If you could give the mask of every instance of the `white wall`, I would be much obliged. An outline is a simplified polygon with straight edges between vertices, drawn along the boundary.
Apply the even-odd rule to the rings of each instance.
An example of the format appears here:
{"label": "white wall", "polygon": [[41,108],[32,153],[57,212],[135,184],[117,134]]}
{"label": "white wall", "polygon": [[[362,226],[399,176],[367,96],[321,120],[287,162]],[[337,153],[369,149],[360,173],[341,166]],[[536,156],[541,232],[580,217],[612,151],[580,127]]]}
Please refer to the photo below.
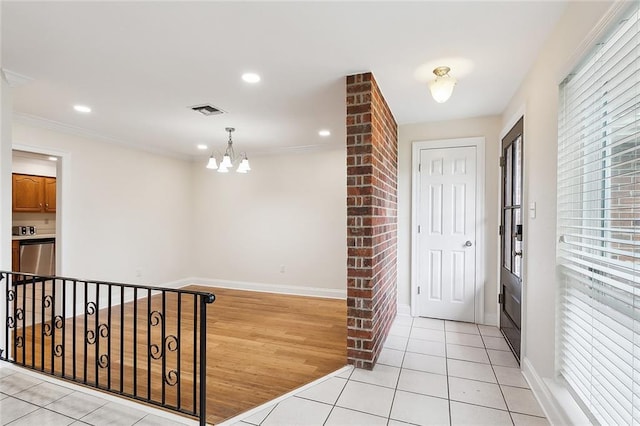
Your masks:
{"label": "white wall", "polygon": [[76,135],[31,126],[21,123],[13,122],[13,143],[39,151],[48,150],[62,157],[58,177],[59,204],[58,237],[62,251],[62,263],[58,270],[58,275],[132,283],[159,284],[183,278],[188,274],[192,238],[190,208],[192,197],[191,163],[100,142]]}
{"label": "white wall", "polygon": [[495,323],[497,308],[497,283],[496,270],[497,260],[498,202],[499,144],[500,116],[492,116],[450,121],[403,125],[399,126],[399,165],[398,188],[398,302],[401,308],[410,304],[411,257],[411,171],[412,141],[420,141],[481,136],[485,137],[486,150],[485,161],[485,213],[486,221],[485,244],[485,269],[486,273],[485,292],[485,319],[490,323]]}
{"label": "white wall", "polygon": [[337,290],[336,294],[346,294],[346,153],[344,147],[302,153],[255,157],[251,159],[253,171],[245,175],[231,173],[224,175],[205,168],[203,163],[194,163],[194,199],[193,218],[195,230],[192,240],[194,246],[193,271],[197,277],[281,286],[307,287]]}

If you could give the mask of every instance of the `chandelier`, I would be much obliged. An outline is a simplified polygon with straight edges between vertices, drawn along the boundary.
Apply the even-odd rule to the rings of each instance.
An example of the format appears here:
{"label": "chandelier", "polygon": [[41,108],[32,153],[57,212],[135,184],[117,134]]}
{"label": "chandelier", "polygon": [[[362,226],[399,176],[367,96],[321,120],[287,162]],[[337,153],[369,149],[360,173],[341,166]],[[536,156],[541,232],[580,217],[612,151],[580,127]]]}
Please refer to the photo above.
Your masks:
{"label": "chandelier", "polygon": [[236,128],[228,127],[224,129],[229,133],[229,137],[226,150],[219,163],[219,165],[213,152],[212,153],[206,166],[207,168],[216,170],[220,173],[227,173],[233,168],[235,164],[238,164],[235,172],[242,173],[246,173],[251,170],[247,156],[245,152],[241,152],[239,156],[236,156],[233,148],[232,133]]}

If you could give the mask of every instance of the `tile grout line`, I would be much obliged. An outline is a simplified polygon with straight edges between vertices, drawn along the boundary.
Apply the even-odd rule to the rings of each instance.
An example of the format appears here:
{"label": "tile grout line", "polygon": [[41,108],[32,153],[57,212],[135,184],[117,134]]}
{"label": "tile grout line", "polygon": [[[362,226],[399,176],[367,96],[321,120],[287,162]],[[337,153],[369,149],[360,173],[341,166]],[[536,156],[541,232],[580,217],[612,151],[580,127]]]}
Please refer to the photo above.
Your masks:
{"label": "tile grout line", "polygon": [[404,347],[399,373],[396,382],[392,399],[389,411],[387,418],[387,426],[391,420],[391,415],[395,401],[396,396],[397,394],[399,381],[402,374],[403,366],[405,358],[407,351],[409,340],[412,333],[413,329],[414,318],[412,318],[409,336],[406,343]]}
{"label": "tile grout line", "polygon": [[337,405],[337,403],[344,390],[349,382],[354,370],[355,370],[355,366],[351,371],[348,378],[346,379],[344,384],[338,395],[335,400],[326,418],[323,423],[323,426],[325,425]]}
{"label": "tile grout line", "polygon": [[491,368],[491,370],[496,380],[496,383],[498,387],[503,398],[504,403],[510,418],[512,425],[513,425],[515,426],[515,422],[506,400],[502,387],[497,377],[497,375],[495,371],[494,365],[491,361],[488,351],[486,347],[486,344],[484,340],[484,335],[483,337],[481,333],[481,338],[485,346],[485,350],[487,353],[487,357],[489,357]]}

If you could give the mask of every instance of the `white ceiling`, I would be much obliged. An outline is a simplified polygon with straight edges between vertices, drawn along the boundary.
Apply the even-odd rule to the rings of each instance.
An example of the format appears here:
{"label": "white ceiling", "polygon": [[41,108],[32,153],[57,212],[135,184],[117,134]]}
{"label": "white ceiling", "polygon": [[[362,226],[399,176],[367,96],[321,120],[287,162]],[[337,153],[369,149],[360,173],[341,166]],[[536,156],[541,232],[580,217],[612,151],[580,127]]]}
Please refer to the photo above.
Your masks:
{"label": "white ceiling", "polygon": [[[201,142],[223,150],[226,139],[225,126],[237,127],[234,136],[235,148],[253,153],[285,148],[344,143],[345,111],[344,75],[372,70],[399,124],[455,119],[501,113],[519,85],[567,3],[563,1],[355,2],[78,2],[34,2],[2,1],[2,68],[34,80],[14,88],[14,111],[19,115],[37,117],[87,131],[115,141],[181,156],[208,156],[195,148]],[[459,81],[450,101],[438,105],[430,96],[424,80],[436,65],[449,65]],[[228,112],[224,115],[204,117],[186,107],[208,102]],[[260,74],[263,80],[257,86],[244,83],[239,76],[249,70]],[[85,116],[72,110],[73,104],[87,104],[94,110]],[[324,128],[332,130],[332,137],[322,139],[316,132]]]}

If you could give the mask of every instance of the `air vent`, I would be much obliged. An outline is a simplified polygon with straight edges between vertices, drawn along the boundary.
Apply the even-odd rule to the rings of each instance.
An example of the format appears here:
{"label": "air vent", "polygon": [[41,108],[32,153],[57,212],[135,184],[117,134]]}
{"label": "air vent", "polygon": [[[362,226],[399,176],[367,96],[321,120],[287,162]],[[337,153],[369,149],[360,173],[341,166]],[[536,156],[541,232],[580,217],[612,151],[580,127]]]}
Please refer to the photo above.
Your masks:
{"label": "air vent", "polygon": [[200,113],[206,116],[217,115],[222,114],[225,112],[224,111],[220,109],[209,104],[205,104],[201,105],[198,105],[190,107],[192,110]]}

